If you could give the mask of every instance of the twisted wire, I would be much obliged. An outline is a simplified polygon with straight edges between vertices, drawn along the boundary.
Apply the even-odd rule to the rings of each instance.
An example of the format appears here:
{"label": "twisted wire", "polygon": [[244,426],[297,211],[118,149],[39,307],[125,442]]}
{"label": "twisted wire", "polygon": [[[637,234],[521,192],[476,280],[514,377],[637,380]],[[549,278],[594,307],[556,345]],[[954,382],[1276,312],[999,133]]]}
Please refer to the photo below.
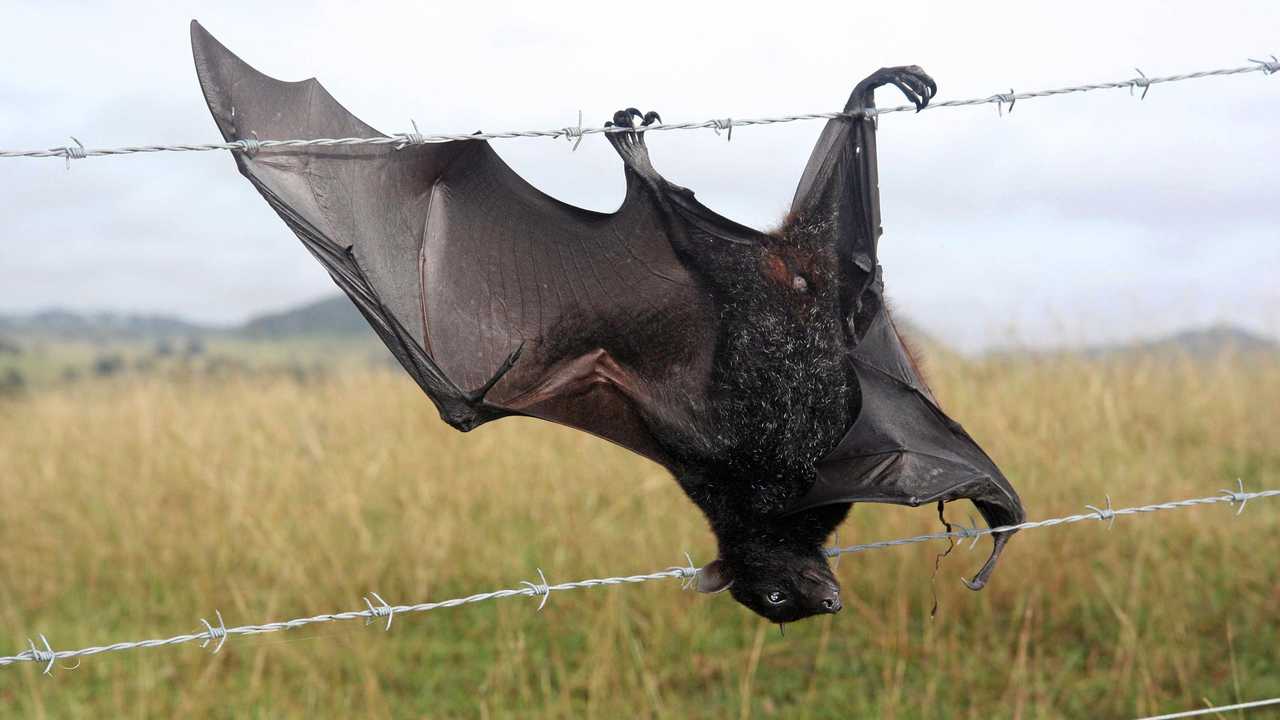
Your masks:
{"label": "twisted wire", "polygon": [[1280,697],[1270,699],[1191,710],[1141,718],[1140,720],[1169,720],[1213,714],[1219,714],[1231,711],[1240,711],[1280,704]]}
{"label": "twisted wire", "polygon": [[[254,138],[218,143],[180,144],[154,144],[107,148],[85,148],[77,139],[74,145],[38,150],[0,150],[0,159],[62,157],[69,166],[71,160],[95,157],[164,152],[200,152],[221,150],[246,153],[251,156],[263,150],[316,147],[381,146],[401,149],[410,146],[448,142],[524,138],[561,138],[572,141],[574,150],[585,135],[621,132],[646,132],[701,129],[728,130],[730,139],[733,127],[773,124],[853,116],[842,111],[792,114],[758,118],[722,118],[667,124],[655,124],[634,128],[622,126],[606,127],[582,127],[580,114],[578,125],[554,129],[467,133],[425,134],[419,132],[415,123],[412,131],[379,137],[362,137],[264,140]],[[1268,60],[1252,60],[1250,65],[1193,72],[1149,78],[1138,69],[1139,77],[1121,80],[1023,92],[999,93],[983,97],[933,102],[923,110],[995,104],[1002,115],[1011,112],[1016,101],[1103,90],[1141,88],[1143,99],[1153,85],[1198,79],[1255,73],[1274,74],[1280,69],[1280,62],[1273,56]],[[915,105],[900,105],[865,111],[867,116],[916,111]]]}
{"label": "twisted wire", "polygon": [[1241,507],[1251,499],[1280,496],[1280,490],[1269,490],[1251,493],[1224,490],[1220,495],[1209,497],[1167,502],[1128,508],[1111,509],[1109,499],[1107,508],[1093,509],[1089,512],[1061,517],[991,528],[962,527],[953,531],[920,535],[906,538],[842,547],[831,548],[826,551],[828,556],[834,556],[920,543],[935,540],[977,538],[998,533],[1051,527],[1087,521],[1104,521],[1111,525],[1117,517],[1133,515],[1222,503],[1240,503]]}
{"label": "twisted wire", "polygon": [[[590,579],[550,584],[539,569],[539,582],[524,581],[523,587],[503,589],[439,601],[405,605],[391,605],[374,592],[365,598],[366,608],[268,623],[226,627],[219,612],[217,627],[201,619],[205,630],[166,638],[122,642],[71,650],[54,650],[44,635],[40,635],[43,647],[30,640],[28,648],[12,656],[0,657],[0,667],[30,661],[43,665],[45,674],[51,674],[57,661],[114,652],[168,646],[193,642],[214,643],[215,654],[231,636],[264,634],[288,630],[314,624],[363,619],[366,624],[385,617],[385,629],[390,630],[392,617],[514,597],[538,597],[542,608],[551,593],[602,587],[630,585],[665,579],[681,579],[687,588],[699,571],[687,554],[688,564],[645,574]],[[1118,517],[1226,503],[1242,507],[1251,500],[1280,496],[1280,489],[1246,493],[1241,482],[1237,491],[1224,490],[1215,496],[1159,503],[1129,508],[1095,510],[1090,512],[996,528],[962,527],[954,531],[829,549],[826,554],[834,556],[938,540],[957,539],[976,539],[998,532],[1044,528],[1090,520],[1112,522]]]}

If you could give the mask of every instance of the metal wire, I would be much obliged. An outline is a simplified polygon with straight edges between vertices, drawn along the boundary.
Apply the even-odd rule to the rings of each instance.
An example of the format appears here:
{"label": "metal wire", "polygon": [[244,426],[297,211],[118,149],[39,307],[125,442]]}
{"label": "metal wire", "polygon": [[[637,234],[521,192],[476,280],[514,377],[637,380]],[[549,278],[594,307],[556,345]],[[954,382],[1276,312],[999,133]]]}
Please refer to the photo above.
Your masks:
{"label": "metal wire", "polygon": [[1242,484],[1238,491],[1224,490],[1217,496],[1184,500],[1120,509],[1111,509],[1109,498],[1107,508],[1099,509],[1089,506],[1091,512],[1044,520],[1025,522],[1021,524],[991,528],[965,527],[949,532],[927,534],[906,538],[828,549],[827,554],[831,557],[838,555],[946,539],[972,539],[974,544],[982,536],[1011,531],[1043,528],[1092,520],[1106,522],[1110,525],[1116,517],[1221,503],[1239,503],[1239,511],[1243,510],[1244,505],[1251,499],[1280,496],[1280,490],[1270,490],[1253,493],[1244,492]]}
{"label": "metal wire", "polygon": [[1146,717],[1139,720],[1172,720],[1203,715],[1258,708],[1266,706],[1280,704],[1280,697],[1270,699],[1248,702],[1224,706],[1220,706]]}
{"label": "metal wire", "polygon": [[[410,605],[391,605],[375,592],[364,599],[366,608],[263,624],[227,627],[218,612],[218,626],[201,619],[204,630],[160,639],[122,642],[73,650],[54,650],[45,635],[39,635],[41,645],[29,640],[28,648],[13,656],[0,657],[0,667],[29,661],[44,665],[44,674],[51,674],[57,661],[112,652],[167,646],[200,641],[203,648],[215,642],[214,653],[218,652],[230,636],[272,633],[314,624],[361,619],[367,623],[386,618],[385,630],[390,631],[392,617],[514,597],[540,597],[540,610],[553,592],[635,584],[664,579],[682,579],[686,588],[697,575],[697,569],[686,553],[688,564],[646,574],[590,579],[554,584],[548,583],[539,568],[539,582],[523,581],[523,587],[503,589],[435,602],[427,602]],[[945,539],[972,539],[974,543],[982,536],[998,532],[1043,528],[1092,520],[1111,523],[1118,517],[1224,503],[1238,505],[1237,515],[1250,500],[1280,496],[1280,489],[1246,493],[1240,481],[1237,491],[1223,490],[1216,496],[1175,501],[1121,509],[1097,509],[1087,513],[988,529],[972,527],[952,531],[859,545],[831,548],[826,552],[832,556]]]}
{"label": "metal wire", "polygon": [[[415,145],[463,141],[521,138],[563,138],[574,143],[575,149],[585,135],[619,132],[646,132],[701,129],[726,130],[731,140],[733,127],[772,124],[847,117],[851,114],[840,112],[820,112],[740,119],[726,118],[638,127],[582,127],[580,115],[578,125],[556,129],[444,134],[421,134],[414,123],[414,130],[389,136],[366,138],[357,137],[335,138],[261,140],[255,137],[231,142],[169,145],[155,144],[107,148],[86,148],[73,137],[76,145],[37,150],[0,150],[0,158],[63,158],[69,166],[71,160],[93,157],[164,152],[199,152],[221,150],[246,153],[251,156],[263,150],[278,148],[362,146],[387,146],[397,149]],[[1280,71],[1280,61],[1273,55],[1270,60],[1250,60],[1250,65],[1149,78],[1138,69],[1139,77],[1122,80],[1024,92],[998,93],[990,96],[930,103],[924,110],[995,104],[1001,115],[1011,111],[1018,100],[1113,89],[1141,89],[1143,99],[1153,85],[1196,79],[1236,75],[1260,72],[1267,75]],[[877,115],[916,111],[915,105],[900,105],[872,110],[866,114]]]}

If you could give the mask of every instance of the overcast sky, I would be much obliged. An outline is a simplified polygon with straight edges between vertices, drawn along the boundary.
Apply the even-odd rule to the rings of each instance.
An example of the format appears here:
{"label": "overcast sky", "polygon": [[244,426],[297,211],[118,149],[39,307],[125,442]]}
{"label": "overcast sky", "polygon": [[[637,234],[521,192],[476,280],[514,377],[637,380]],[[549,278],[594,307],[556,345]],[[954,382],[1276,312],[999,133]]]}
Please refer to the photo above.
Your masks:
{"label": "overcast sky", "polygon": [[[315,75],[356,115],[387,133],[406,130],[412,117],[425,133],[563,127],[581,111],[596,125],[625,105],[658,110],[668,122],[840,109],[855,82],[879,66],[918,63],[936,78],[941,100],[1132,77],[1136,65],[1150,76],[1235,65],[1280,50],[1280,2],[1001,3],[976,12],[972,3],[658,3],[345,3],[179,2],[87,4],[1,0],[0,7],[0,149],[64,146],[72,134],[91,147],[144,143],[209,142],[219,138],[195,81],[186,22],[196,17],[225,44],[263,72],[289,81]],[[1022,102],[1003,119],[992,106],[887,116],[879,126],[886,286],[897,307],[942,339],[966,350],[1013,342],[1039,345],[1106,341],[1225,321],[1280,337],[1280,132],[1280,76],[1249,75],[1155,86],[1144,102],[1121,90]],[[174,313],[224,324],[335,292],[327,276],[239,174],[226,153],[182,153],[79,160],[0,160],[0,313],[52,307]],[[772,225],[784,212],[821,123],[735,129],[731,143],[707,131],[663,133],[649,141],[657,168],[723,214],[756,227]],[[605,212],[618,206],[624,190],[620,162],[602,137],[592,136],[573,154],[562,140],[495,141],[497,151],[534,185],[565,201]],[[901,102],[884,89],[880,105]]]}

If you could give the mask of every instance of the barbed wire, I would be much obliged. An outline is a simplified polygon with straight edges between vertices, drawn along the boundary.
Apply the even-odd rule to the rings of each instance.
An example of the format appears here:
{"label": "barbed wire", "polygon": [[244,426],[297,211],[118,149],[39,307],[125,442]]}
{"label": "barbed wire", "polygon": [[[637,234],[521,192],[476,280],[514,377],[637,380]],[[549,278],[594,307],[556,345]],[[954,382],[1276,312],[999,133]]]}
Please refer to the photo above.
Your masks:
{"label": "barbed wire", "polygon": [[[736,127],[849,117],[855,114],[841,112],[821,112],[792,114],[757,118],[723,118],[677,123],[663,123],[634,128],[622,126],[606,127],[582,127],[580,112],[577,125],[557,129],[438,134],[422,134],[414,122],[412,131],[389,136],[299,139],[259,139],[255,137],[230,142],[186,144],[153,144],[106,148],[87,148],[73,135],[74,145],[38,150],[0,150],[0,158],[63,158],[69,167],[71,161],[93,157],[165,152],[200,152],[221,150],[246,153],[251,156],[264,149],[309,147],[388,146],[397,149],[417,145],[464,141],[522,138],[562,138],[573,142],[575,150],[585,135],[633,131],[644,132],[707,129],[728,131],[727,139],[732,139],[732,129]],[[988,96],[930,103],[924,110],[995,104],[1000,115],[1011,112],[1018,100],[1048,97],[1101,90],[1127,89],[1132,93],[1139,88],[1143,100],[1153,85],[1212,77],[1220,77],[1260,72],[1269,75],[1280,71],[1280,60],[1273,54],[1269,60],[1250,59],[1251,65],[1200,71],[1149,78],[1137,67],[1138,77],[1122,80],[1031,91],[1000,93]],[[866,114],[876,116],[917,110],[913,104],[868,110]]]}
{"label": "barbed wire", "polygon": [[1239,481],[1238,491],[1223,490],[1216,496],[1175,501],[1113,510],[1110,497],[1106,495],[1106,505],[1101,508],[1091,505],[1086,506],[1091,512],[992,528],[979,528],[971,522],[971,526],[948,532],[919,535],[913,537],[828,549],[827,554],[830,558],[839,555],[913,544],[935,540],[954,539],[971,539],[970,548],[982,537],[1003,532],[1043,528],[1092,520],[1106,521],[1110,528],[1118,517],[1222,503],[1239,503],[1237,515],[1241,513],[1249,500],[1280,495],[1280,490],[1270,490],[1253,493],[1244,492],[1243,481]]}
{"label": "barbed wire", "polygon": [[[682,579],[686,589],[694,582],[698,571],[691,557],[686,553],[687,564],[645,574],[591,579],[552,584],[548,582],[542,570],[538,569],[539,582],[521,581],[522,587],[503,589],[440,601],[405,605],[391,605],[374,591],[364,598],[365,609],[340,612],[261,624],[227,627],[220,612],[215,612],[217,624],[201,619],[204,630],[165,638],[123,642],[72,650],[55,650],[44,634],[38,635],[40,644],[28,639],[28,648],[12,656],[0,657],[0,666],[29,662],[42,664],[44,674],[51,674],[58,660],[76,659],[104,653],[169,646],[200,641],[205,648],[213,644],[213,653],[219,652],[230,636],[272,633],[315,624],[362,619],[368,624],[385,618],[384,630],[389,631],[394,617],[514,597],[540,597],[539,611],[553,592],[636,584],[665,579]],[[1003,532],[1043,528],[1092,520],[1112,523],[1119,517],[1224,503],[1235,504],[1238,516],[1250,500],[1280,496],[1280,490],[1246,492],[1242,481],[1238,481],[1238,490],[1223,490],[1215,496],[1174,501],[1113,510],[1109,496],[1104,507],[1087,506],[1091,512],[994,528],[963,527],[953,531],[830,549],[826,552],[831,557],[936,540],[971,540],[971,549],[982,536]]]}
{"label": "barbed wire", "polygon": [[1224,713],[1230,711],[1239,711],[1280,704],[1280,697],[1270,699],[1241,703],[1224,706],[1218,706],[1146,717],[1139,720],[1172,720],[1203,715]]}

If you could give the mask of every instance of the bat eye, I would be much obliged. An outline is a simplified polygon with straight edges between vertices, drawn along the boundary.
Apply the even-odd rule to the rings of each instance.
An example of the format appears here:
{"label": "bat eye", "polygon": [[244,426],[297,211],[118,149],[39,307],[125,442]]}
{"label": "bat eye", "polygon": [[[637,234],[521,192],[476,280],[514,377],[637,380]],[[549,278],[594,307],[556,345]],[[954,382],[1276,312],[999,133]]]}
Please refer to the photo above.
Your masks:
{"label": "bat eye", "polygon": [[785,594],[779,591],[774,591],[767,594],[767,599],[771,604],[778,605],[783,604],[787,599]]}

